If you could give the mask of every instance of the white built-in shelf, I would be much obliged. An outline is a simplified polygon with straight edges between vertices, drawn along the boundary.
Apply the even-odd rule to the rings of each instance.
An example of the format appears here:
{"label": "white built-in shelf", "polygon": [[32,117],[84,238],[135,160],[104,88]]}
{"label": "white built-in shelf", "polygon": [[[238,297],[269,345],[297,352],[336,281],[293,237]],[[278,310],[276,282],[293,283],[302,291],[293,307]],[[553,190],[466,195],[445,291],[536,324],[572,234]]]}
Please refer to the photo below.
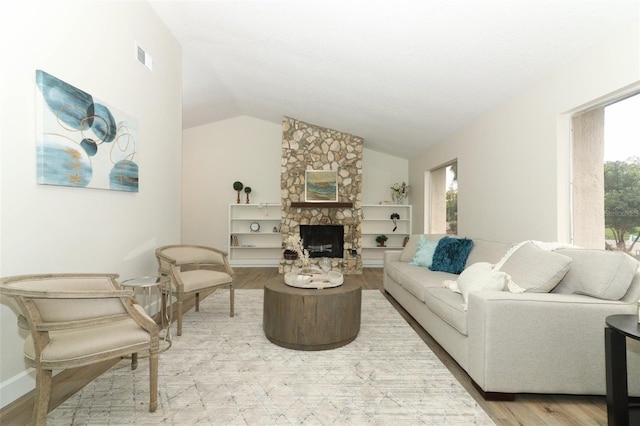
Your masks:
{"label": "white built-in shelf", "polygon": [[[278,266],[282,253],[282,235],[278,232],[281,222],[281,203],[264,203],[260,204],[229,204],[229,260],[233,266]],[[361,226],[362,258],[364,266],[382,266],[384,250],[402,250],[405,239],[411,235],[411,229],[412,209],[410,205],[387,205],[367,204],[362,206],[362,212],[363,216]],[[387,236],[386,247],[377,247],[375,237],[382,234]],[[393,212],[400,214],[395,233],[393,229],[394,225],[390,217]],[[254,222],[260,225],[259,232],[252,232],[250,226]]]}
{"label": "white built-in shelf", "polygon": [[[234,266],[278,266],[282,252],[282,237],[279,231],[281,220],[281,203],[261,203],[259,204],[229,204],[229,261]],[[259,231],[252,231],[251,226],[254,222],[259,225]]]}
{"label": "white built-in shelf", "polygon": [[[362,205],[362,212],[363,216],[361,225],[362,259],[364,266],[382,266],[384,250],[402,250],[405,239],[411,235],[412,205],[370,204]],[[386,247],[378,247],[375,240],[378,235],[385,235],[389,238],[385,243]],[[397,229],[393,232],[394,224],[390,217],[392,213],[398,213],[401,218],[396,220]]]}

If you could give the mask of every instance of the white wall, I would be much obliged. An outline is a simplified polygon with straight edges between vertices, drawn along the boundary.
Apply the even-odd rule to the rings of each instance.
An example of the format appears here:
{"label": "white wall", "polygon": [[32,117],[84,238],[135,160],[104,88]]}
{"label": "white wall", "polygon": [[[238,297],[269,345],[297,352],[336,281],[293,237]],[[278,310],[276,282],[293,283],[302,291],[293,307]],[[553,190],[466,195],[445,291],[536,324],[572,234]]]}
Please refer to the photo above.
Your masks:
{"label": "white wall", "polygon": [[[4,276],[39,273],[78,272],[114,272],[124,278],[155,273],[156,267],[154,251],[156,246],[180,241],[181,127],[181,47],[146,2],[2,2],[0,14],[0,47],[4,58],[0,64],[0,148],[1,170],[0,274]],[[36,94],[35,69],[41,69],[89,93],[138,119],[140,188],[139,193],[40,185],[36,184]],[[0,302],[0,358],[1,401],[2,407],[32,388],[34,377],[30,369],[26,369],[22,353],[24,334],[17,331],[15,310],[10,299],[3,297]],[[149,72],[136,62],[134,44],[136,40],[153,56],[154,70]]]}
{"label": "white wall", "polygon": [[596,99],[638,82],[640,78],[638,30],[635,26],[567,64],[561,66],[551,75],[479,117],[475,122],[409,160],[410,179],[414,187],[412,202],[414,206],[414,231],[419,232],[424,228],[425,201],[424,188],[425,172],[454,159],[458,159],[458,234],[503,241],[517,241],[526,239],[570,241],[569,180],[570,114]]}
{"label": "white wall", "polygon": [[[233,182],[238,181],[252,188],[250,203],[278,202],[280,198],[280,166],[282,131],[279,125],[245,116],[234,118],[183,130],[182,242],[189,244],[202,244],[220,248],[225,250],[228,245],[228,204],[236,202],[237,194],[233,189]],[[241,192],[241,202],[245,203],[245,193]]]}
{"label": "white wall", "polygon": [[[378,204],[381,202],[387,202],[391,203],[391,186],[396,183],[405,182],[409,184],[408,169],[409,161],[406,159],[392,156],[365,148],[363,154],[363,175],[362,196],[363,204]],[[411,204],[412,200],[412,192],[411,189],[406,203]]]}
{"label": "white wall", "polygon": [[[204,244],[226,249],[228,242],[228,204],[236,202],[236,193],[232,187],[233,182],[239,180],[253,189],[250,197],[251,203],[271,202],[280,203],[280,186],[282,126],[247,116],[241,116],[184,130],[183,135],[183,191],[182,236],[184,243]],[[408,160],[365,149],[363,155],[363,204],[376,204],[383,200],[390,200],[390,187],[394,182],[408,181]],[[245,202],[243,192],[241,199]]]}

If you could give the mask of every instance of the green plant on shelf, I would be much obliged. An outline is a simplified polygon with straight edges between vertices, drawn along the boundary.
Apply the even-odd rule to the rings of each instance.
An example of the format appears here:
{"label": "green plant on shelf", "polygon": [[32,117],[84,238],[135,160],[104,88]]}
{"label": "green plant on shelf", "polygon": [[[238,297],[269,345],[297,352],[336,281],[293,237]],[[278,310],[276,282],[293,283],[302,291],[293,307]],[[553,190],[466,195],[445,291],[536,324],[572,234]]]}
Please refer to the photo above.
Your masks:
{"label": "green plant on shelf", "polygon": [[240,204],[240,192],[243,188],[244,187],[243,183],[239,181],[235,181],[233,184],[233,188],[236,192],[237,190],[237,204]]}
{"label": "green plant on shelf", "polygon": [[375,240],[378,244],[378,247],[385,247],[385,243],[388,239],[389,238],[385,235],[378,235]]}

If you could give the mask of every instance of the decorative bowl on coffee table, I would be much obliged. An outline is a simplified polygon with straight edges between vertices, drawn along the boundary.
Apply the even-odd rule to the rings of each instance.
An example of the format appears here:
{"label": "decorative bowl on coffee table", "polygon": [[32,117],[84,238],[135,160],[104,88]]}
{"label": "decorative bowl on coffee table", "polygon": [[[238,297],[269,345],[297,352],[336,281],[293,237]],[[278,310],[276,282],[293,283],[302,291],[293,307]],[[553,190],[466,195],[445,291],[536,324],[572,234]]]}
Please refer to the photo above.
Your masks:
{"label": "decorative bowl on coffee table", "polygon": [[331,271],[326,275],[320,271],[316,272],[305,272],[301,271],[293,271],[285,274],[284,278],[285,284],[286,284],[292,287],[314,289],[321,289],[338,287],[343,284],[344,278],[342,274],[335,271]]}

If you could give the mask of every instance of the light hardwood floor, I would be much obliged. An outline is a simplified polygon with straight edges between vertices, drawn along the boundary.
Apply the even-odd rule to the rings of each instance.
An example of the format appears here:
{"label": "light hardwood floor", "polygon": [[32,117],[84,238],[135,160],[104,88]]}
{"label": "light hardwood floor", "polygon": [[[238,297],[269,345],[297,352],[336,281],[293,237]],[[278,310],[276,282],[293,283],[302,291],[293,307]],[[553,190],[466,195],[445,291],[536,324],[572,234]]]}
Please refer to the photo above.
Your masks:
{"label": "light hardwood floor", "polygon": [[[498,425],[607,425],[606,401],[604,396],[536,395],[527,394],[517,395],[516,401],[485,401],[475,388],[471,380],[460,366],[440,347],[394,299],[385,293],[383,289],[381,268],[365,268],[364,273],[356,277],[361,280],[365,290],[380,290],[416,332],[448,368],[457,379],[494,421]],[[115,364],[117,360],[89,367],[65,371],[54,378],[51,409],[56,407],[76,391]],[[33,401],[33,394],[28,394],[4,408],[0,412],[0,425],[21,425],[29,423]],[[277,268],[235,268],[236,276],[235,285],[236,289],[261,289],[263,283],[278,274]],[[185,303],[185,310],[193,308],[193,299]]]}

